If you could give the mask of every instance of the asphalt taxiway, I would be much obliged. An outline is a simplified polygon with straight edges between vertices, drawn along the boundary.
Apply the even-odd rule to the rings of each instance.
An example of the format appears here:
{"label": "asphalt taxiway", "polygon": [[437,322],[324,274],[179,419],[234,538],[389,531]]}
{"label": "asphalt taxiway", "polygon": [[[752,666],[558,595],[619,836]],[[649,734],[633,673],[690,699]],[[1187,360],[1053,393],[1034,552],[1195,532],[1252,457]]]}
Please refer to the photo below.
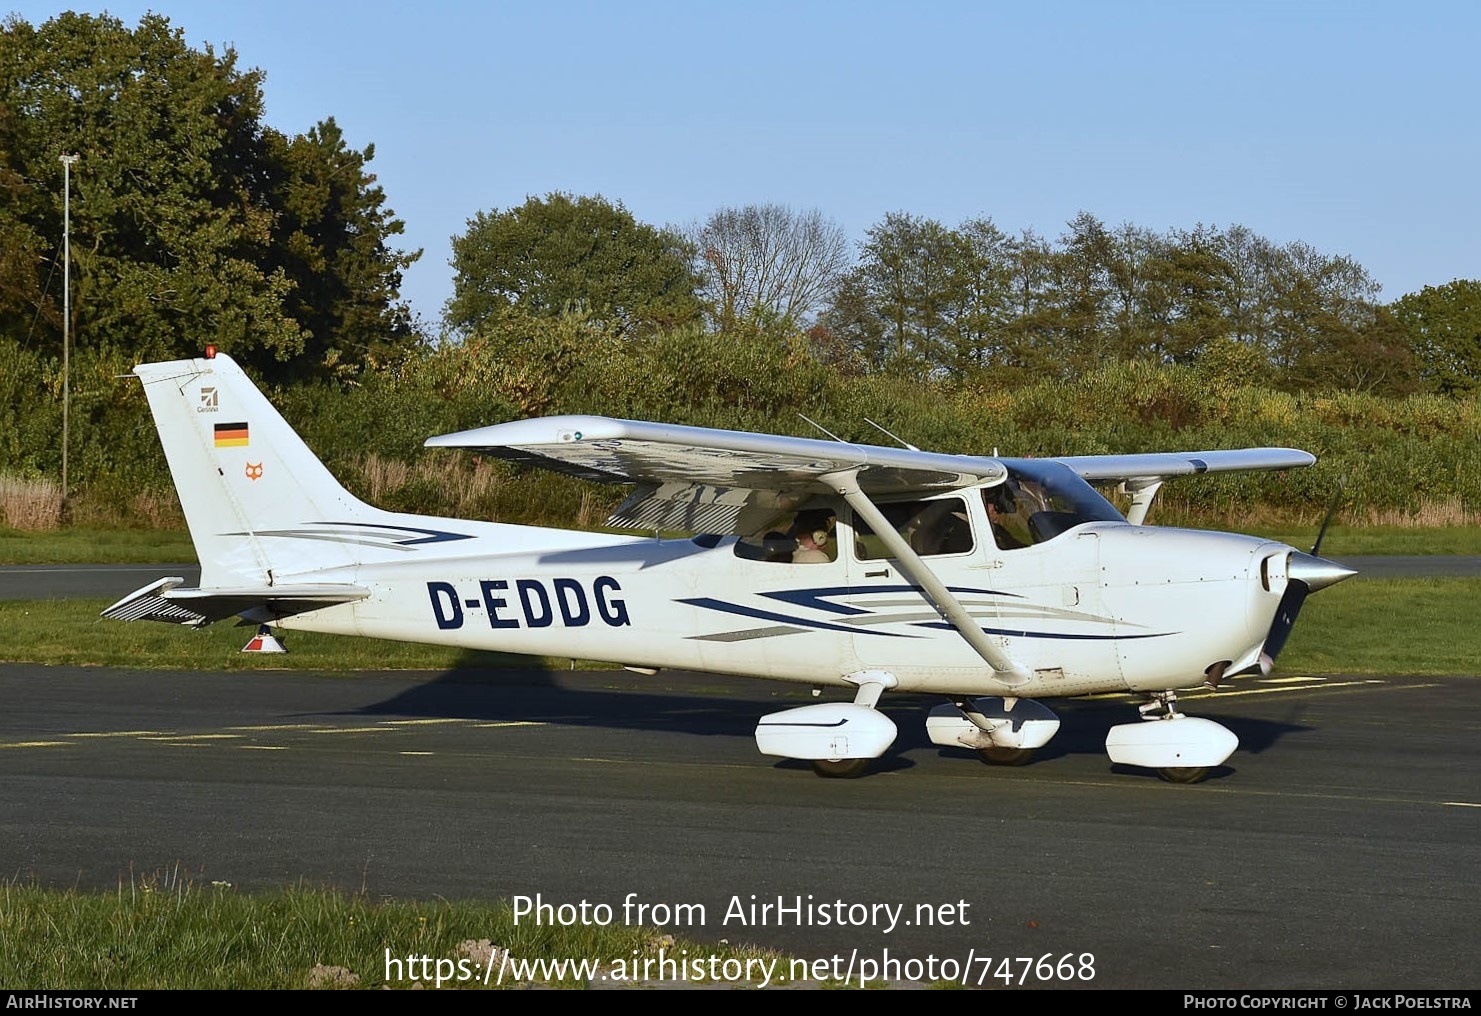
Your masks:
{"label": "asphalt taxiway", "polygon": [[[1107,729],[1136,715],[1127,699],[1057,702],[1065,728],[1031,766],[998,769],[924,739],[925,698],[888,695],[883,705],[901,727],[901,739],[871,775],[852,781],[821,780],[800,764],[759,756],[750,733],[758,715],[800,701],[786,686],[700,675],[521,671],[443,674],[188,673],[0,665],[0,860],[6,877],[106,889],[165,870],[251,889],[310,883],[401,898],[539,896],[547,903],[703,904],[704,922],[667,929],[703,940],[753,941],[801,956],[990,957],[1094,956],[1094,986],[1172,988],[1475,988],[1481,977],[1473,936],[1481,911],[1481,699],[1475,679],[1288,677],[1233,682],[1216,695],[1186,695],[1185,711],[1218,719],[1239,734],[1242,748],[1207,782],[1190,788],[1110,765],[1102,750]],[[785,905],[904,903],[909,926],[727,922],[727,910],[779,900]],[[922,903],[952,923],[923,924]]]}

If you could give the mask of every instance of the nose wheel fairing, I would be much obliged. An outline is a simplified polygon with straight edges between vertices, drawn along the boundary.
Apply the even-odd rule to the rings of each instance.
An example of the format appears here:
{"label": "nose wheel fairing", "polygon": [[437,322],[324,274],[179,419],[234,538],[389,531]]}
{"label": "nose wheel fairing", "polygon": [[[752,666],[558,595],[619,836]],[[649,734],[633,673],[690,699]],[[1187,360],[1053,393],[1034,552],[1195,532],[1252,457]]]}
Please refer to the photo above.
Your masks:
{"label": "nose wheel fairing", "polygon": [[1156,694],[1140,708],[1141,718],[1139,722],[1117,725],[1108,732],[1105,750],[1113,763],[1156,769],[1170,783],[1195,783],[1201,781],[1211,769],[1224,763],[1238,747],[1238,738],[1233,732],[1212,720],[1188,716],[1177,711],[1175,692]]}

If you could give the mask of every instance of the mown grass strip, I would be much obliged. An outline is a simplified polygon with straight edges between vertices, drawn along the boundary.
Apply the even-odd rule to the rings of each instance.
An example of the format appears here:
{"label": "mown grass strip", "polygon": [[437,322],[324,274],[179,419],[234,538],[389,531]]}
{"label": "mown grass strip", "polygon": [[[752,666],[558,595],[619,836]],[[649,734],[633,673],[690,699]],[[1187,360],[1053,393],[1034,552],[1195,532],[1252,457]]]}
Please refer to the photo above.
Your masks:
{"label": "mown grass strip", "polygon": [[[0,981],[13,989],[119,990],[124,989],[208,989],[391,988],[434,987],[439,968],[446,988],[482,988],[491,945],[518,959],[625,961],[688,949],[688,954],[740,959],[777,956],[754,948],[677,943],[660,928],[624,925],[618,905],[611,924],[538,925],[528,913],[517,923],[508,902],[379,900],[329,889],[297,888],[265,893],[243,893],[224,883],[197,884],[174,872],[120,883],[116,891],[93,893],[14,883],[0,886]],[[568,967],[565,976],[540,981],[564,987],[584,987],[587,982]],[[407,957],[429,957],[428,963],[407,964]],[[506,987],[522,986],[506,970]]]}
{"label": "mown grass strip", "polygon": [[1352,579],[1308,598],[1280,662],[1278,670],[1357,674],[1481,675],[1481,633],[1476,624],[1476,605],[1481,595],[1481,579],[1465,578]]}
{"label": "mown grass strip", "polygon": [[188,533],[183,530],[133,530],[70,528],[39,532],[27,532],[0,526],[0,565],[170,563],[195,562],[196,554]]}
{"label": "mown grass strip", "polygon": [[199,629],[155,622],[119,622],[98,617],[111,600],[0,601],[0,661],[63,665],[88,665],[197,670],[284,670],[329,671],[366,670],[441,670],[498,667],[569,667],[569,661],[373,639],[300,632],[279,632],[289,652],[285,654],[241,653],[256,628],[223,622]]}
{"label": "mown grass strip", "polygon": [[[1329,529],[1321,549],[1322,556],[1340,558],[1368,555],[1428,556],[1435,555],[1481,555],[1481,527],[1465,526],[1431,527],[1333,525]],[[1319,533],[1320,526],[1257,526],[1242,530],[1236,525],[1226,529],[1272,538],[1305,551],[1310,550]]]}

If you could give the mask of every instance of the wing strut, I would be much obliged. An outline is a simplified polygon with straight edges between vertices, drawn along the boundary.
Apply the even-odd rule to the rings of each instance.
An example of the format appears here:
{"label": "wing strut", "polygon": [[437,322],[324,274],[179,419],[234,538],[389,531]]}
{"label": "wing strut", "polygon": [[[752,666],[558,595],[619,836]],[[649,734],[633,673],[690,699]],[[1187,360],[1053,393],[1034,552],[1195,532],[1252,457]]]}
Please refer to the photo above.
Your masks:
{"label": "wing strut", "polygon": [[1161,477],[1127,479],[1122,485],[1122,489],[1132,496],[1132,503],[1126,514],[1127,521],[1134,525],[1143,525],[1149,508],[1163,481]]}
{"label": "wing strut", "polygon": [[1023,665],[1015,661],[1000,647],[992,641],[957,599],[859,488],[856,471],[832,473],[823,478],[830,483],[882,541],[907,577],[920,587],[964,639],[994,671],[998,680],[1009,687],[1017,687],[1027,682],[1031,676]]}

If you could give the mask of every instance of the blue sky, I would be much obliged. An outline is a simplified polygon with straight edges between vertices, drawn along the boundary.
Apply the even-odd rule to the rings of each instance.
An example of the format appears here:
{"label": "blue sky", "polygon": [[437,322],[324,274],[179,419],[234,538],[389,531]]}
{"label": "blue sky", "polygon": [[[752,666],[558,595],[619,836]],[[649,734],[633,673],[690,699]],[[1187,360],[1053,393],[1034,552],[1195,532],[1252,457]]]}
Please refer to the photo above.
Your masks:
{"label": "blue sky", "polygon": [[[1382,284],[1385,299],[1456,278],[1481,278],[1481,59],[1481,3],[1444,2],[922,3],[655,3],[383,3],[163,0],[97,6],[133,25],[147,9],[165,14],[193,46],[235,47],[240,65],[264,70],[268,123],[295,134],[332,115],[355,147],[375,144],[374,170],[407,229],[403,246],[425,250],[403,287],[415,310],[434,326],[451,288],[449,241],[477,211],[506,208],[552,190],[605,195],[654,225],[686,225],[725,205],[772,202],[822,210],[857,240],[889,211],[906,211],[952,224],[986,215],[1010,233],[1028,227],[1052,238],[1082,209],[1113,226],[1128,222],[1157,230],[1241,224],[1277,242],[1304,241],[1326,253],[1352,255]],[[38,24],[65,7],[0,0],[0,7]]]}

